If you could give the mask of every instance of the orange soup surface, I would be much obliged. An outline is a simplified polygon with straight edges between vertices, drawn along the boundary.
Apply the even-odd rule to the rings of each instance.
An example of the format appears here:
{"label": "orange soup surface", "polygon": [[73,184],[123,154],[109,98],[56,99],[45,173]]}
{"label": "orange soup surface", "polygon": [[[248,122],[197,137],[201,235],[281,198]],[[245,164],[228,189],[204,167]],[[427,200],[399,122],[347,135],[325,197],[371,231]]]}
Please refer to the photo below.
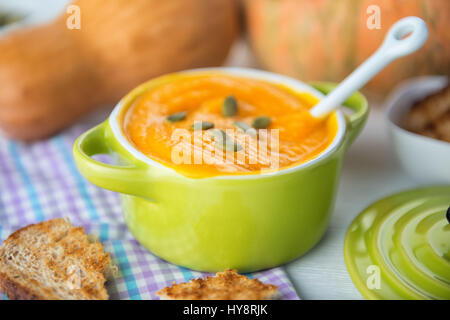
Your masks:
{"label": "orange soup surface", "polygon": [[[328,147],[336,135],[337,129],[337,118],[335,114],[323,120],[318,120],[310,116],[308,110],[317,103],[317,98],[308,93],[296,92],[284,86],[260,80],[219,74],[178,76],[153,86],[143,94],[136,98],[124,115],[123,120],[124,132],[134,147],[150,158],[189,177],[204,177],[237,174],[251,174],[281,169],[297,165],[314,158]],[[257,117],[264,117],[271,122],[263,128],[246,130],[238,123],[258,127],[254,122]],[[224,103],[230,96],[237,108],[234,115],[224,115]],[[224,147],[225,140],[231,148]],[[208,124],[204,128],[200,124]],[[197,128],[191,127],[197,123]]]}

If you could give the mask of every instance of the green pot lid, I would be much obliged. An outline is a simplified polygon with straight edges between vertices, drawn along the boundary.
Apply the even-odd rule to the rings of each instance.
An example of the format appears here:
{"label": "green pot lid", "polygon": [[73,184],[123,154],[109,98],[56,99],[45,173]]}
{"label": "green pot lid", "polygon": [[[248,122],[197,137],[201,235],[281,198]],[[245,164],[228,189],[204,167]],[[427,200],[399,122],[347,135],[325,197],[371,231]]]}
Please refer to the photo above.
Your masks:
{"label": "green pot lid", "polygon": [[367,208],[353,221],[348,230],[345,238],[344,251],[347,268],[354,283],[363,296],[368,299],[450,299],[450,224],[446,216],[450,203],[450,186],[422,188],[398,193],[378,201]]}

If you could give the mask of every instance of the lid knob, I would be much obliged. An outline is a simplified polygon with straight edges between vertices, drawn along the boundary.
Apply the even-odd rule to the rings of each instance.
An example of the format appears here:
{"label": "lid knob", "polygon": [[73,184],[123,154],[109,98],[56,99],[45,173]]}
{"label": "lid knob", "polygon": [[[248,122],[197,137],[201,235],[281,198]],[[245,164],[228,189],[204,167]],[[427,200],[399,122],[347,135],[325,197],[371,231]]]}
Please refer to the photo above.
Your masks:
{"label": "lid knob", "polygon": [[450,223],[450,206],[447,210],[446,217],[448,222]]}

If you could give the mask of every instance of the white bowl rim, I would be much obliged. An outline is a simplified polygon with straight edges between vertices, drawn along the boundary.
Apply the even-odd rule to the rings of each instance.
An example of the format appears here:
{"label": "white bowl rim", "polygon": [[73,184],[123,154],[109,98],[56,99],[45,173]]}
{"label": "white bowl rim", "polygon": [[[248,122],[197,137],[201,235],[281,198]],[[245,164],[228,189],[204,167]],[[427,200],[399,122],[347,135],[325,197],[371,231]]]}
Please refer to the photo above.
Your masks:
{"label": "white bowl rim", "polygon": [[[450,147],[450,143],[448,142],[436,139],[415,133],[408,130],[397,124],[392,118],[392,114],[394,109],[399,108],[399,101],[404,92],[410,89],[411,86],[418,86],[423,83],[429,81],[442,81],[442,83],[448,82],[450,80],[445,76],[421,76],[419,77],[415,77],[408,80],[404,81],[394,89],[392,94],[387,98],[385,113],[385,117],[390,127],[394,130],[404,135],[408,136],[412,139],[422,140],[440,147]],[[408,108],[412,108],[409,105]]]}
{"label": "white bowl rim", "polygon": [[[177,74],[196,73],[200,74],[221,73],[254,79],[264,80],[273,83],[279,83],[297,91],[309,93],[318,98],[324,98],[323,94],[317,90],[299,80],[282,75],[266,71],[248,68],[234,67],[215,67],[213,68],[199,68],[176,72],[171,74]],[[342,111],[336,110],[338,129],[336,134],[331,144],[314,158],[294,166],[266,172],[262,172],[255,174],[245,174],[223,175],[200,178],[191,178],[194,179],[209,179],[222,180],[245,179],[259,179],[265,177],[272,177],[276,175],[288,174],[313,165],[322,160],[339,148],[344,139],[346,131],[346,121]],[[175,170],[147,156],[134,147],[128,139],[124,135],[119,122],[120,111],[124,106],[121,99],[114,108],[108,119],[109,124],[115,137],[124,148],[135,158],[149,165],[167,169],[186,178],[190,178]]]}

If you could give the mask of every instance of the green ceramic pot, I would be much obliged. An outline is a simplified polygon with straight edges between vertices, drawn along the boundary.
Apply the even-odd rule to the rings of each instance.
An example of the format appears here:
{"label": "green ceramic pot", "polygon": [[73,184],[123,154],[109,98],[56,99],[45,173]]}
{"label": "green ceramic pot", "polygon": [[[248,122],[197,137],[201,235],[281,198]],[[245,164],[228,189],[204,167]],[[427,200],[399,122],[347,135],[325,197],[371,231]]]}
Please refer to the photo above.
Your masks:
{"label": "green ceramic pot", "polygon": [[348,229],[345,239],[344,250],[344,255],[348,271],[355,285],[365,298],[374,300],[433,299],[450,300],[450,185],[427,187],[400,192],[382,199],[370,205],[357,216]]}
{"label": "green ceramic pot", "polygon": [[[334,204],[343,157],[346,149],[362,129],[368,114],[368,103],[360,93],[355,93],[344,105],[354,111],[351,116],[344,116],[342,112],[337,112],[338,132],[332,144],[316,158],[300,165],[270,173],[249,175],[234,175],[203,178],[188,178],[161,164],[148,158],[133,147],[125,137],[121,128],[121,118],[124,112],[139,95],[157,85],[181,77],[202,73],[219,72],[280,83],[298,91],[309,92],[318,97],[331,91],[334,85],[329,83],[317,83],[310,86],[296,80],[267,72],[238,68],[216,68],[195,70],[162,77],[150,81],[135,89],[118,103],[108,120],[81,135],[74,144],[74,158],[81,173],[91,182],[103,188],[120,192],[125,221],[131,232],[142,245],[158,256],[172,263],[196,270],[207,271],[220,271],[232,267],[242,272],[249,272],[281,265],[302,255],[310,249],[321,239],[328,225]],[[118,165],[108,165],[92,159],[93,154],[114,154]]]}

